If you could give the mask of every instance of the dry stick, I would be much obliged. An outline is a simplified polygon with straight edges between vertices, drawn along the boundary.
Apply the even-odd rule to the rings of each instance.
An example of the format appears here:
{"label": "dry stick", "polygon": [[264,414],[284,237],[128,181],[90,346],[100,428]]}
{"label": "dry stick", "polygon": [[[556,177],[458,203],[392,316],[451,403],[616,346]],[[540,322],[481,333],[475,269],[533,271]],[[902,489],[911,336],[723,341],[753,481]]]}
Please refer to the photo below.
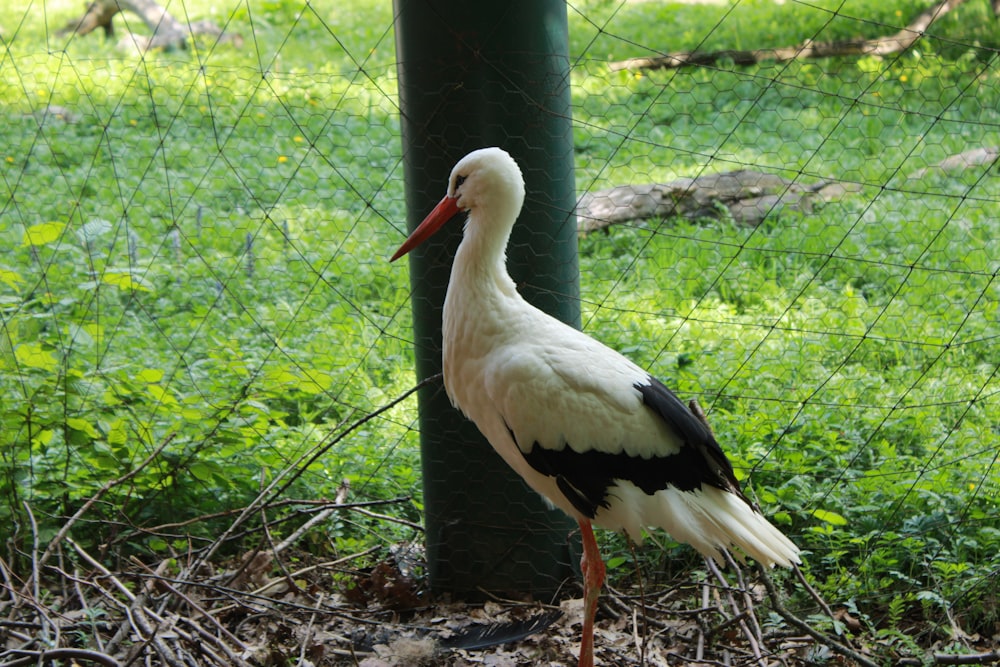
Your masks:
{"label": "dry stick", "polygon": [[[275,546],[267,514],[268,503],[261,503],[258,510],[260,518],[260,525],[263,532],[263,541],[270,546],[270,552],[264,552],[260,543],[249,552],[243,555],[241,566],[228,579],[226,583],[233,586],[237,581],[250,581],[257,575],[266,570],[277,561],[277,566],[283,574],[291,589],[295,589],[294,581],[288,576],[287,569],[282,561],[276,559],[277,554],[274,550]],[[264,470],[261,470],[260,479],[260,485],[264,482]]]}
{"label": "dry stick", "polygon": [[[353,510],[365,513],[362,508],[374,506],[388,506],[397,505],[411,500],[412,496],[399,496],[391,499],[363,501],[339,504],[334,504],[327,500],[289,499],[278,501],[271,499],[266,501],[266,505],[270,508],[281,506],[298,505],[308,506],[313,505],[317,507],[316,513]],[[223,512],[197,517],[181,523],[173,524],[165,524],[156,527],[136,529],[146,534],[156,534],[165,527],[175,527],[200,523],[205,520],[227,516],[238,516],[247,511],[247,506]],[[368,512],[366,516],[406,526],[422,532],[424,528],[419,524],[395,517],[372,512]],[[239,539],[252,533],[255,529],[248,529],[244,531],[230,533],[229,539]],[[272,526],[293,521],[295,516],[287,516],[270,522]],[[188,560],[192,560],[197,549],[189,549]],[[299,513],[308,514],[313,511],[302,509]],[[253,504],[259,503],[257,498]],[[136,528],[132,524],[128,528]],[[215,546],[214,542],[208,546]]]}
{"label": "dry stick", "polygon": [[[117,632],[109,639],[105,650],[109,653],[115,653],[122,642],[131,635],[134,629],[134,622],[132,618],[132,611],[130,605],[124,605],[122,612],[126,619],[119,622]],[[106,597],[110,599],[117,604],[122,604],[119,600],[110,595],[107,591],[100,587],[97,589]]]}
{"label": "dry stick", "polygon": [[419,532],[423,532],[423,527],[416,523],[400,518],[373,512],[359,508],[354,508],[352,511],[361,515],[376,519],[390,523],[394,523],[411,528]]}
{"label": "dry stick", "polygon": [[[724,587],[716,585],[709,584],[711,594],[715,601],[715,610],[724,618],[729,618],[722,598],[722,591]],[[732,647],[727,645],[721,645],[722,655],[724,664],[729,665],[731,660],[730,655]],[[710,627],[706,636],[711,637],[714,631]],[[708,565],[705,567],[710,570],[710,566]]]}
{"label": "dry stick", "polygon": [[[248,598],[255,602],[259,601],[261,609],[265,603],[270,603],[293,609],[311,612],[315,610],[315,606],[307,606],[294,602],[265,597],[261,594],[281,583],[281,579],[269,582],[255,591],[247,591],[228,588],[219,585],[175,578],[168,579],[177,586],[191,586],[205,588],[234,600]],[[327,567],[367,555],[376,551],[381,547],[377,545],[365,551],[330,562],[307,567],[292,573],[292,576],[322,567]],[[330,608],[328,613],[341,617],[350,619],[355,622],[376,625],[382,624],[384,621],[367,620]],[[238,607],[245,608],[252,606],[248,603],[237,602],[224,607],[213,608],[210,613],[218,615]],[[150,578],[165,579],[167,577],[157,576]]]}
{"label": "dry stick", "polygon": [[[30,625],[39,628],[44,632],[51,628],[54,634],[54,638],[43,638],[40,640],[38,636],[28,634],[18,635],[18,638],[23,640],[22,650],[34,650],[27,647],[37,645],[41,642],[42,646],[57,646],[61,640],[61,633],[59,625],[54,622],[48,615],[48,611],[40,600],[28,599],[28,603],[34,610],[37,616],[41,621]],[[17,633],[10,632],[12,636]]]}
{"label": "dry stick", "polygon": [[0,558],[0,573],[2,573],[4,587],[8,592],[10,600],[9,604],[13,606],[16,610],[17,595],[15,591],[15,585],[13,581],[13,574],[6,562],[1,556]]}
{"label": "dry stick", "polygon": [[[328,510],[341,511],[364,507],[397,505],[411,500],[412,496],[399,496],[389,499],[362,501],[335,505],[328,500],[304,499],[286,499],[278,501],[270,500],[267,505],[272,508],[297,505],[306,506],[297,513],[308,514],[313,512],[310,506],[316,506],[316,512],[323,512]],[[112,544],[129,539],[136,533],[151,535],[162,535],[163,530],[197,524],[213,519],[229,516],[238,516],[247,510],[246,506],[221,512],[202,515],[180,522],[150,527],[139,527],[130,523],[107,521],[105,525],[127,528],[135,533],[125,533],[108,544]],[[393,517],[384,517],[389,520],[422,530],[422,526]],[[253,530],[232,533],[229,538],[241,538],[250,534]],[[295,516],[288,516],[272,522],[272,525],[293,521]],[[192,560],[198,549],[189,546],[188,560]],[[372,516],[379,517],[384,515],[373,514]],[[181,537],[190,537],[188,534]]]}
{"label": "dry stick", "polygon": [[286,549],[297,542],[299,538],[310,530],[315,525],[324,521],[338,509],[343,506],[349,491],[349,481],[345,479],[340,486],[335,497],[335,505],[327,508],[323,510],[307,521],[301,526],[290,534],[287,538],[273,548],[273,553],[277,556]]}
{"label": "dry stick", "polygon": [[39,568],[45,565],[57,547],[66,537],[70,530],[81,517],[88,512],[93,505],[110,490],[134,477],[153,461],[174,438],[176,434],[169,434],[153,451],[150,455],[129,472],[114,480],[108,482],[80,507],[77,511],[61,528],[49,543],[45,551],[35,565],[31,580],[25,584],[25,590],[30,585],[34,587],[38,586]]}
{"label": "dry stick", "polygon": [[277,488],[273,496],[278,497],[314,463],[323,456],[335,445],[359,428],[378,416],[399,404],[411,395],[424,387],[442,381],[443,375],[438,373],[423,380],[383,406],[357,420],[344,430],[329,441],[318,446],[310,453],[301,457],[293,466],[293,474],[279,486],[275,483],[270,486]]}
{"label": "dry stick", "polygon": [[[157,621],[154,626],[147,615],[147,608],[142,605],[136,605],[133,611],[137,627],[148,639],[146,644],[151,644],[164,662],[172,667],[184,667],[174,651],[159,634],[161,627],[164,623]],[[142,654],[139,650],[126,665],[130,664]]]}
{"label": "dry stick", "polygon": [[[722,574],[715,562],[711,557],[705,559],[709,569],[720,583],[722,590],[724,590],[732,611],[735,616],[740,616],[744,614],[749,617],[753,617],[753,610],[752,606],[748,607],[742,614],[733,594],[733,590],[729,583]],[[756,660],[762,667],[766,667],[766,661],[765,661],[757,638],[747,624],[745,618],[740,618],[738,623],[750,646]],[[730,557],[730,562],[735,566],[735,561]]]}
{"label": "dry stick", "polygon": [[38,555],[39,545],[39,536],[36,521],[29,503],[26,500],[22,503],[28,517],[31,528],[32,536],[31,561],[33,574],[28,583],[32,583],[33,600],[40,600],[40,584]]}
{"label": "dry stick", "polygon": [[66,537],[65,540],[77,553],[82,558],[91,566],[96,569],[105,577],[128,599],[130,603],[134,603],[138,598],[113,574],[102,564],[98,561],[72,539],[73,538]]}
{"label": "dry stick", "polygon": [[[140,643],[134,646],[138,647],[149,642],[138,628],[135,619],[135,610],[139,605],[140,598],[133,593],[109,570],[75,542],[72,537],[66,537],[67,542],[86,563],[102,574],[125,598],[127,602],[123,603],[102,587],[93,582],[94,587],[105,597],[109,600],[120,606],[125,617],[118,625],[118,630],[111,638],[105,648],[109,653],[113,653],[118,649],[118,645],[134,632],[140,638]],[[142,652],[135,648],[136,652],[126,665],[131,664]]]}
{"label": "dry stick", "polygon": [[[197,645],[198,649],[207,653],[221,665],[247,665],[247,662],[235,654],[224,642],[188,617],[182,617],[173,613],[175,624],[174,629],[179,635]],[[226,657],[219,656],[203,643],[197,640],[195,636],[185,632],[175,625],[178,623],[184,623],[190,626],[198,636],[218,646]],[[238,640],[239,646],[245,646]]]}
{"label": "dry stick", "polygon": [[3,663],[4,667],[17,667],[24,665],[41,664],[45,662],[57,660],[69,660],[74,665],[79,660],[98,663],[110,667],[121,667],[119,662],[111,656],[98,651],[76,648],[56,648],[44,650],[9,649],[9,653],[13,653],[24,657]]}
{"label": "dry stick", "polygon": [[[314,623],[316,619],[317,612],[314,611],[310,616],[307,626],[302,636],[299,659],[299,664],[301,665],[305,664],[307,647],[312,636]],[[325,595],[325,593],[320,593],[316,602],[316,608],[319,609]]]}
{"label": "dry stick", "polygon": [[837,623],[837,618],[828,604],[816,590],[808,581],[805,577],[801,569],[797,566],[793,566],[793,570],[799,582],[806,590],[812,598],[820,607],[823,611],[833,622]]}
{"label": "dry stick", "polygon": [[[126,607],[126,614],[131,625],[135,627],[138,623],[132,615],[135,612],[141,613],[145,608],[142,604],[142,596],[136,596],[123,585],[121,581],[70,538],[66,540],[87,563],[94,567],[123,593],[130,603],[132,607]],[[249,650],[242,642],[190,599],[172,587],[164,577],[155,576],[153,577],[172,592],[181,597],[193,607],[210,619],[215,626],[225,635],[237,644],[240,649],[245,651]],[[232,652],[229,648],[214,635],[203,630],[190,620],[175,614],[176,618],[188,621],[201,636],[217,644],[227,656],[228,662],[211,653],[221,665],[232,664],[247,664]],[[120,630],[108,645],[116,645],[124,635]],[[149,611],[158,622],[162,624],[165,619],[154,612]],[[154,642],[154,647],[160,652],[160,647]],[[151,572],[144,564],[133,559]],[[130,662],[135,660],[136,654]],[[182,632],[175,628],[178,633]]]}
{"label": "dry stick", "polygon": [[[81,609],[85,617],[94,618],[91,608],[87,601],[85,593],[80,585],[80,579],[82,579],[74,567],[75,576],[72,580],[73,587],[80,602]],[[105,648],[101,633],[97,631],[96,624],[91,623],[91,629],[93,632],[93,639],[96,643],[99,650],[103,651]]]}
{"label": "dry stick", "polygon": [[[130,613],[129,606],[109,593],[109,592],[92,580],[85,580],[81,578],[80,581],[87,584],[96,590],[98,594],[104,598],[110,603],[121,608],[123,614],[129,617]],[[119,625],[118,631],[115,634],[101,650],[110,655],[115,653],[117,649],[117,645],[124,639],[129,630],[126,623],[122,621]],[[61,571],[56,571],[61,577],[75,579],[76,575]]]}
{"label": "dry stick", "polygon": [[744,602],[745,608],[748,613],[748,622],[752,624],[752,629],[758,642],[763,646],[764,640],[763,635],[751,596],[742,571],[729,551],[723,551],[727,561],[733,568]]}
{"label": "dry stick", "polygon": [[350,483],[348,479],[344,479],[339,487],[335,496],[335,505],[320,512],[305,523],[279,544],[274,545],[270,532],[267,527],[264,507],[261,508],[261,514],[267,539],[271,546],[271,552],[282,572],[290,588],[294,590],[297,586],[293,574],[289,573],[284,563],[279,557],[284,550],[297,542],[299,538],[310,530],[312,526],[323,521],[334,513],[336,509],[344,504],[350,489]]}
{"label": "dry stick", "polygon": [[[28,517],[31,528],[32,536],[31,561],[32,563],[32,576],[22,589],[22,594],[19,600],[15,604],[15,608],[20,607],[23,601],[29,598],[26,595],[28,584],[31,584],[32,592],[31,598],[36,604],[40,604],[40,597],[38,569],[38,554],[39,542],[37,526],[34,516],[29,503],[24,500],[23,505]],[[48,631],[47,619],[42,614],[43,620],[41,626],[43,637],[43,642],[52,646],[52,643],[47,639]]]}
{"label": "dry stick", "polygon": [[357,429],[398,404],[420,389],[434,382],[440,381],[443,375],[439,373],[423,380],[387,404],[357,420],[330,440],[315,447],[311,453],[300,457],[288,470],[294,471],[288,476],[279,475],[244,509],[236,519],[195,562],[193,566],[189,566],[186,570],[193,571],[203,563],[209,561],[214,554],[229,538],[234,532],[256,512],[257,507],[276,497],[292,484],[310,465],[326,453],[332,447]]}
{"label": "dry stick", "polygon": [[816,630],[807,623],[793,614],[785,607],[775,586],[765,568],[758,564],[757,568],[761,579],[767,591],[774,609],[786,622],[804,632],[818,642],[865,667],[878,667],[878,665],[842,642],[837,641],[823,633]]}
{"label": "dry stick", "polygon": [[[66,571],[69,569],[65,563],[65,551],[60,547],[56,552],[56,561],[60,570]],[[62,578],[57,578],[57,585],[62,589],[61,598],[67,601],[70,597],[70,593],[68,588],[66,579]],[[54,595],[55,591],[49,590],[49,596]]]}
{"label": "dry stick", "polygon": [[[709,636],[713,636],[718,635],[732,626],[743,622],[751,615],[745,610],[734,616],[724,619],[722,622],[715,625],[710,628],[707,634]],[[718,609],[713,608],[710,611],[718,612]]]}
{"label": "dry stick", "polygon": [[[111,573],[85,551],[79,549],[81,557],[96,568],[126,597],[130,604],[125,605],[110,595],[105,589],[90,582],[100,593],[116,604],[121,606],[126,618],[120,625],[118,631],[109,641],[105,652],[112,653],[129,632],[135,632],[142,642],[125,665],[129,665],[142,655],[141,648],[151,643],[160,652],[154,637],[147,638],[143,635],[149,628],[149,624],[142,621],[145,613],[150,614],[160,625],[165,623],[164,617],[145,607],[145,593],[137,596],[127,589],[116,576]],[[205,651],[220,665],[247,664],[231,652],[227,646],[219,641],[218,637],[207,632],[191,622],[200,636],[219,645],[229,659],[223,659],[201,644],[198,649]],[[177,627],[176,623],[190,620],[175,614],[171,618],[172,630],[185,639],[196,644],[196,638]],[[67,573],[59,572],[65,577],[70,577]]]}
{"label": "dry stick", "polygon": [[290,588],[294,589],[297,587],[293,574],[288,571],[284,563],[278,557],[281,553],[292,545],[313,526],[323,521],[344,505],[350,490],[350,480],[345,478],[338,487],[334,500],[335,505],[320,512],[309,520],[287,538],[277,545],[273,544],[271,534],[266,522],[265,507],[260,508],[266,537],[271,546],[271,552]]}
{"label": "dry stick", "polygon": [[[173,633],[189,641],[194,642],[194,637],[177,627],[177,621],[185,620],[175,614],[168,618],[161,616],[141,604],[145,596],[140,596],[131,609],[131,618],[137,633],[141,636],[144,634],[149,638],[136,646],[132,656],[124,665],[127,667],[143,655],[142,650],[145,646],[151,644],[166,664],[172,667],[186,667],[184,659],[177,654],[158,633],[165,626]],[[199,646],[221,665],[248,664],[234,656],[223,643],[209,633],[202,631],[201,636],[213,640],[230,658],[230,662],[225,662],[218,656],[203,646]],[[150,623],[149,617],[156,621],[155,626]],[[178,647],[181,652],[184,647]]]}
{"label": "dry stick", "polygon": [[[129,628],[138,635],[141,641],[133,646],[133,656],[125,663],[126,667],[136,660],[142,653],[142,647],[152,642],[159,652],[162,642],[150,633],[148,623],[144,623],[143,606],[144,595],[136,596],[113,574],[68,536],[64,538],[87,563],[96,569],[120,592],[124,595],[129,604],[122,605],[126,618],[120,625],[118,630],[108,643],[108,650],[112,651],[129,633]],[[96,587],[108,597],[115,600],[100,586]],[[173,665],[167,657],[161,651],[161,655],[168,664]]]}
{"label": "dry stick", "polygon": [[[319,511],[350,509],[357,507],[365,507],[397,504],[401,502],[410,500],[411,496],[399,496],[399,497],[381,500],[370,500],[339,504],[334,504],[327,500],[315,499],[290,498],[272,501],[268,504],[272,508],[276,508],[299,505],[304,506],[315,506],[323,508]],[[141,529],[146,533],[158,533],[191,525],[198,524],[229,516],[235,516],[245,511],[245,508],[235,508],[201,515],[181,521],[157,525]],[[127,524],[120,524],[133,528],[135,527]]]}
{"label": "dry stick", "polygon": [[[218,645],[226,654],[226,656],[220,656],[208,646],[204,643],[196,640],[193,636],[183,632],[178,628],[174,628],[178,633],[190,642],[194,643],[198,651],[209,656],[215,663],[224,667],[230,667],[235,664],[247,665],[248,663],[238,658],[228,650],[224,643],[217,641],[218,639],[209,634],[202,628],[195,628],[196,632],[202,637],[215,639]],[[196,661],[186,660],[187,664],[201,664]],[[185,621],[190,620],[181,618],[180,621]],[[189,654],[186,650],[184,654]]]}
{"label": "dry stick", "polygon": [[725,662],[708,659],[692,659],[689,657],[669,650],[665,655],[678,659],[683,664],[698,664],[709,665],[715,667],[732,667],[731,663],[727,659]]}
{"label": "dry stick", "polygon": [[[941,665],[971,665],[988,664],[1000,662],[1000,649],[992,651],[973,654],[967,654],[963,655],[955,654],[934,654],[932,657],[934,663]],[[918,658],[903,658],[898,661],[897,665],[910,666],[921,666],[926,664],[925,660]]]}
{"label": "dry stick", "polygon": [[[607,603],[602,609],[617,620],[622,614],[631,612],[634,607],[631,602],[635,600],[637,596],[625,594],[606,583],[605,588],[609,594],[600,598]],[[665,614],[683,615],[688,614],[694,615],[694,610],[679,610],[673,609],[667,610],[651,604],[646,601],[639,602],[644,610],[643,624],[647,627],[652,626],[661,630],[676,627],[670,623],[657,618],[651,612],[661,612]]]}
{"label": "dry stick", "polygon": [[204,609],[194,600],[171,584],[169,581],[161,576],[157,576],[155,572],[136,558],[132,557],[132,562],[140,566],[153,576],[158,583],[171,593],[182,599],[190,607],[209,620],[218,630],[222,634],[236,645],[243,651],[249,651],[250,649],[242,641],[216,620],[214,616]]}
{"label": "dry stick", "polygon": [[640,637],[639,627],[638,608],[632,606],[632,616],[631,620],[632,630],[632,637],[636,648],[639,652],[639,663],[640,667],[645,667],[646,663],[645,651],[646,649],[646,636],[644,632]]}
{"label": "dry stick", "polygon": [[[39,542],[37,524],[29,504],[25,500],[24,507],[30,522],[32,533],[32,549],[31,553],[32,565],[32,577],[22,588],[20,599],[15,602],[14,609],[19,608],[24,602],[28,602],[35,610],[40,621],[42,644],[48,646],[58,646],[61,640],[59,625],[51,619],[45,606],[41,601],[40,584],[40,576],[38,554]],[[26,591],[31,584],[32,595],[28,596]]]}
{"label": "dry stick", "polygon": [[[381,549],[381,546],[376,545],[360,552],[353,554],[331,561],[308,566],[288,574],[293,579],[311,571],[323,568],[336,566],[371,554]],[[263,597],[269,590],[278,586],[286,580],[283,578],[279,578],[267,582],[260,587],[247,593],[247,595],[258,597]],[[213,615],[217,615],[231,610],[243,604],[241,603],[233,603],[228,605],[210,610]],[[239,594],[243,591],[233,591],[234,594]]]}
{"label": "dry stick", "polygon": [[[706,641],[706,633],[700,622],[698,625],[698,636],[696,652],[696,660],[701,661],[704,657],[704,653]],[[703,583],[702,590],[702,608],[709,609],[710,596],[709,585],[707,580]]]}

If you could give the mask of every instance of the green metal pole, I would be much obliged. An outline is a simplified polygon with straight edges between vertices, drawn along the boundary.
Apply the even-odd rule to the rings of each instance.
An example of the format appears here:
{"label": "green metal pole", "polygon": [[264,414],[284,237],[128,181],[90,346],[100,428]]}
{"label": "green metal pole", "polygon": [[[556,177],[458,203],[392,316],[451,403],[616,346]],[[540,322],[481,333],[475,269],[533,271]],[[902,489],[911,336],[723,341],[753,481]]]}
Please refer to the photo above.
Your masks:
{"label": "green metal pole", "polygon": [[[578,274],[567,22],[565,0],[516,0],[508,2],[469,2],[465,0],[394,0],[406,198],[409,229],[414,228],[445,193],[450,168],[468,152],[486,146],[501,146],[519,162],[526,181],[527,199],[508,249],[508,267],[526,299],[564,321],[579,327]],[[498,457],[473,425],[452,408],[440,384],[421,391],[419,401],[428,567],[432,591],[477,598],[484,591],[551,597],[574,572],[570,535],[576,522],[548,507]],[[410,254],[417,374],[422,380],[441,371],[441,312],[455,249],[461,237],[461,225],[454,223]]]}

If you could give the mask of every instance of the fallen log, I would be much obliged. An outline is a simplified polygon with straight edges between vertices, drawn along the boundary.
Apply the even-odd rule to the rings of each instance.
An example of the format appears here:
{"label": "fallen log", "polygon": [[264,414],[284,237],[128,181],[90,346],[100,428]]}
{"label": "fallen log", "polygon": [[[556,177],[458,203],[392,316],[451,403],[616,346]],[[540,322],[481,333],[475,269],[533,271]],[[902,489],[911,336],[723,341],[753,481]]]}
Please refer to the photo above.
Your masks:
{"label": "fallen log", "polygon": [[616,224],[634,221],[677,216],[689,218],[717,217],[727,211],[738,224],[757,226],[768,216],[783,210],[792,210],[810,213],[817,202],[830,200],[861,188],[857,185],[832,181],[823,181],[809,186],[772,174],[748,170],[739,170],[690,178],[681,178],[666,183],[625,185],[588,193],[582,196],[577,205],[578,231],[584,234]]}
{"label": "fallen log", "polygon": [[119,12],[129,11],[137,15],[152,33],[148,35],[128,34],[118,45],[125,48],[134,48],[139,50],[185,48],[190,37],[196,35],[207,35],[218,38],[222,41],[231,41],[238,46],[242,44],[242,37],[235,34],[224,34],[222,29],[210,21],[198,21],[185,24],[179,21],[154,0],[95,0],[88,5],[83,15],[68,22],[57,34],[62,35],[72,34],[85,35],[101,28],[107,38],[115,34],[113,19]]}
{"label": "fallen log", "polygon": [[[885,56],[903,51],[911,47],[933,23],[964,2],[964,0],[942,0],[932,7],[919,14],[906,26],[892,35],[869,39],[860,39],[831,42],[816,42],[808,40],[796,46],[746,50],[725,50],[704,52],[692,51],[670,53],[656,57],[640,57],[609,63],[609,68],[613,71],[628,69],[659,69],[711,65],[721,61],[731,61],[737,65],[749,65],[766,61],[785,62],[798,59],[872,55]],[[1000,14],[1000,0],[993,0],[994,12]]]}

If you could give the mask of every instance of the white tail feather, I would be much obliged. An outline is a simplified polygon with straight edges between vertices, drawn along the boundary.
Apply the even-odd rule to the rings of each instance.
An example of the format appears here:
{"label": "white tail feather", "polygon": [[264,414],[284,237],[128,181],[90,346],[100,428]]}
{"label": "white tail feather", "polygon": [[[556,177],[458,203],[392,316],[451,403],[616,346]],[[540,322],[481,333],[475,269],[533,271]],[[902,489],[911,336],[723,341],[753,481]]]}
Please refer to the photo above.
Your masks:
{"label": "white tail feather", "polygon": [[695,491],[684,491],[671,487],[649,495],[628,482],[619,482],[611,491],[611,507],[600,511],[595,519],[597,525],[614,530],[624,530],[634,541],[641,542],[642,528],[657,527],[666,531],[676,540],[688,543],[704,555],[722,563],[721,550],[734,547],[766,566],[781,565],[787,567],[799,562],[799,549],[784,535],[761,515],[734,494],[709,486]]}

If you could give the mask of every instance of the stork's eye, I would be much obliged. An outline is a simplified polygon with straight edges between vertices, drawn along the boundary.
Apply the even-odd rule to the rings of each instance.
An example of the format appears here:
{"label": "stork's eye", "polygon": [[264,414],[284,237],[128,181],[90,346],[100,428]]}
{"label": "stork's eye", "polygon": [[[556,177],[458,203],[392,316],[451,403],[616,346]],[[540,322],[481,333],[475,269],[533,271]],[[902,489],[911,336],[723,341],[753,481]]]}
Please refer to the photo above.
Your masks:
{"label": "stork's eye", "polygon": [[455,186],[457,190],[459,188],[463,185],[467,178],[467,176],[462,175],[458,175],[456,178]]}

